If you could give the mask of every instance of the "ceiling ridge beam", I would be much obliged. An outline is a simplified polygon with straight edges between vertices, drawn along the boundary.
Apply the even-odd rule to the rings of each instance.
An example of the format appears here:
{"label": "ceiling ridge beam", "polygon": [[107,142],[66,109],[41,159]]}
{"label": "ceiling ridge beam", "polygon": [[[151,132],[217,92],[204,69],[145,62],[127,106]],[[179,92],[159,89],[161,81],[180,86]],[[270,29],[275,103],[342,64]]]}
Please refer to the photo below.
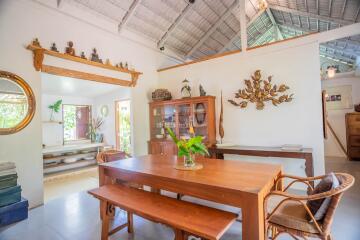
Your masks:
{"label": "ceiling ridge beam", "polygon": [[277,39],[275,40],[283,40],[284,38],[282,34],[274,17],[272,11],[271,13],[271,9],[267,7],[266,10],[266,12],[270,20],[275,28],[276,36]]}
{"label": "ceiling ridge beam", "polygon": [[178,16],[165,33],[158,42],[157,45],[159,47],[163,47],[164,44],[167,39],[171,34],[171,33],[185,17],[187,13],[188,13],[191,8],[193,4],[196,4],[196,2],[194,3],[187,3],[187,5]]}
{"label": "ceiling ridge beam", "polygon": [[[229,41],[219,52],[220,53],[224,52],[234,41],[237,37],[240,37],[240,35],[239,35],[241,31],[241,28]],[[247,28],[259,17],[265,12],[265,9],[261,10],[253,16],[247,24]]]}
{"label": "ceiling ridge beam", "polygon": [[118,32],[120,33],[121,31],[127,23],[130,18],[135,12],[137,7],[138,7],[141,0],[134,0],[130,6],[128,10],[122,19],[118,26]]}
{"label": "ceiling ridge beam", "polygon": [[287,27],[288,28],[292,28],[293,30],[300,31],[304,32],[305,33],[316,32],[318,31],[314,31],[304,28],[305,27],[300,27],[296,25],[293,25],[285,23],[279,23],[279,26]]}
{"label": "ceiling ridge beam", "polygon": [[347,25],[355,23],[352,21],[336,18],[334,18],[317,14],[306,12],[290,8],[286,7],[278,6],[279,5],[268,4],[269,8],[273,9],[278,11],[285,12],[298,15],[305,16],[328,22],[332,22],[337,23],[341,25]]}
{"label": "ceiling ridge beam", "polygon": [[235,0],[234,2],[225,12],[211,28],[207,31],[192,49],[188,52],[186,56],[187,58],[193,54],[208,38],[208,37],[212,35],[224,20],[231,14],[233,9],[234,9],[238,6],[239,2],[239,0]]}

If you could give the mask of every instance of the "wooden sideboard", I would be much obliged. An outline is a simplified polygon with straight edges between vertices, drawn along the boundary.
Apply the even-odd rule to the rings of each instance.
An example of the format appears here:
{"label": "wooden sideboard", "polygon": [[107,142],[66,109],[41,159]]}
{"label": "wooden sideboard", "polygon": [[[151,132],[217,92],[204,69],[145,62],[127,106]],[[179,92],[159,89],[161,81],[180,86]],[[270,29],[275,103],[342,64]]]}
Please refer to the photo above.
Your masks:
{"label": "wooden sideboard", "polygon": [[347,145],[347,150],[348,156],[350,160],[360,160],[360,113],[356,112],[352,113],[347,113],[346,116],[346,125]]}
{"label": "wooden sideboard", "polygon": [[189,131],[190,126],[192,125],[197,136],[202,135],[204,138],[204,143],[209,146],[210,146],[216,143],[215,107],[215,96],[200,96],[202,97],[197,97],[164,101],[154,102],[149,103],[150,135],[150,140],[148,143],[148,152],[152,154],[177,155],[177,147],[171,139],[167,132],[165,131],[165,127],[171,128],[177,136],[179,138],[187,138],[190,136]]}

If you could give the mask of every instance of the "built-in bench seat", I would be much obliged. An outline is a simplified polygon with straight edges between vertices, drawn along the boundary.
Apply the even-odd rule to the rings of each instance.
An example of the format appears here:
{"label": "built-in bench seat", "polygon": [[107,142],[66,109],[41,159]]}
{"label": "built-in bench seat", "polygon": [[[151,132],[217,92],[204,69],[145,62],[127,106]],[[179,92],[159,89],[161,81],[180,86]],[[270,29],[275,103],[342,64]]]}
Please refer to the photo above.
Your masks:
{"label": "built-in bench seat", "polygon": [[[107,240],[109,235],[128,226],[128,232],[133,233],[133,222],[132,213],[149,220],[167,225],[174,229],[176,240],[184,240],[189,235],[193,235],[204,239],[215,240],[219,239],[236,219],[236,214],[204,206],[164,196],[158,194],[120,185],[106,185],[88,192],[101,201],[102,227],[102,240]],[[128,212],[128,223],[120,226],[109,232],[109,221],[113,207],[118,207]]]}

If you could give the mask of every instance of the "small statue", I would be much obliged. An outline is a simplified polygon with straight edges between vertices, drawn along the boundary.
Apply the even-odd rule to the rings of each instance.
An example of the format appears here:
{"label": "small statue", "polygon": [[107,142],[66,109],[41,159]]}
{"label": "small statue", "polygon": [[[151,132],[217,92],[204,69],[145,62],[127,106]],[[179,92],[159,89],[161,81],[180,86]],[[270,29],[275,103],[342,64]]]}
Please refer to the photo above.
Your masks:
{"label": "small statue", "polygon": [[85,53],[84,53],[82,50],[81,55],[80,57],[83,59],[86,59]]}
{"label": "small statue", "polygon": [[115,67],[119,68],[119,64],[116,64]]}
{"label": "small statue", "polygon": [[55,42],[53,43],[52,44],[51,49],[52,51],[59,52],[56,46]]}
{"label": "small statue", "polygon": [[97,51],[95,47],[93,50],[93,53],[91,55],[91,61],[102,63],[102,60],[100,59],[98,53],[97,55]]}
{"label": "small statue", "polygon": [[105,64],[111,66],[111,63],[109,59],[106,59],[106,60]]}
{"label": "small statue", "polygon": [[124,63],[120,62],[120,68],[122,68],[123,70],[124,66],[123,68],[123,64]]}
{"label": "small statue", "polygon": [[71,41],[68,42],[68,47],[66,47],[66,52],[65,50],[66,54],[72,55],[70,56],[75,56],[75,49],[73,47],[73,42]]}
{"label": "small statue", "polygon": [[182,81],[183,85],[182,90],[181,88],[181,92],[182,98],[190,98],[191,96],[191,88],[189,84],[189,81],[186,79]]}
{"label": "small statue", "polygon": [[125,69],[128,69],[128,63],[126,61],[125,65]]}
{"label": "small statue", "polygon": [[206,92],[201,84],[199,86],[200,96],[206,96]]}
{"label": "small statue", "polygon": [[36,38],[32,41],[32,45],[38,47],[42,48],[41,47],[40,43],[38,39],[38,38]]}

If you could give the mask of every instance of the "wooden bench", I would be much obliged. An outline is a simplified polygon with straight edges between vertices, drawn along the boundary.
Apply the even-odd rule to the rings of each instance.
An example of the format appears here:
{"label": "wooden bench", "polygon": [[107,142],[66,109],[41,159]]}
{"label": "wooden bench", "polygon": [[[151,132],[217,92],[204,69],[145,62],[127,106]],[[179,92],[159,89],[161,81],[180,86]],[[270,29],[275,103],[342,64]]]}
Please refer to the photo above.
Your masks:
{"label": "wooden bench", "polygon": [[[133,220],[132,213],[149,220],[167,225],[173,228],[175,233],[175,240],[184,240],[189,235],[193,235],[203,239],[216,240],[220,238],[236,219],[236,214],[204,206],[164,196],[158,194],[120,185],[106,185],[88,192],[101,201],[102,227],[102,240],[107,240],[108,236],[126,227],[129,233],[133,233]],[[122,209],[128,212],[128,222],[114,229],[109,232],[109,219],[114,206]]]}

